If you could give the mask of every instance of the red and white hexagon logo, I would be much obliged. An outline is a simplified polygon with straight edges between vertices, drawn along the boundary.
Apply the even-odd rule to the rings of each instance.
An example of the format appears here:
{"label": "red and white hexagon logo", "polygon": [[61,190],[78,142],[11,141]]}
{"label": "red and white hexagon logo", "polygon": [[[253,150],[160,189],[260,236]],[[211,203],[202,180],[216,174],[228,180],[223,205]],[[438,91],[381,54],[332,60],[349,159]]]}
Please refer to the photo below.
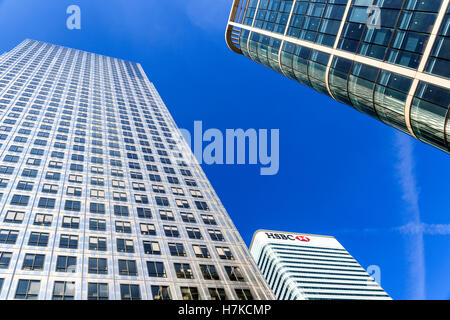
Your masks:
{"label": "red and white hexagon logo", "polygon": [[310,240],[311,239],[305,236],[296,236],[296,239],[300,241],[309,242]]}

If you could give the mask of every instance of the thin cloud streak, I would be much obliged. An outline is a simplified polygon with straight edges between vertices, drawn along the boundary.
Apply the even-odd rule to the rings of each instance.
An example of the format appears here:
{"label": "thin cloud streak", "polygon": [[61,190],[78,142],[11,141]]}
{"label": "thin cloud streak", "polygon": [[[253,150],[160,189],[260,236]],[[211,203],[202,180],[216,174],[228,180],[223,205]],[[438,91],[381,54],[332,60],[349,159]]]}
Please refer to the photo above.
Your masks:
{"label": "thin cloud streak", "polygon": [[[413,148],[411,138],[402,133],[397,132],[395,137],[396,139],[396,145],[398,152],[398,160],[397,167],[400,185],[402,189],[402,198],[407,206],[405,219],[408,223],[404,229],[398,229],[408,237],[407,246],[407,252],[409,267],[409,290],[411,299],[426,299],[425,282],[426,269],[425,265],[423,233],[421,229],[415,227],[423,225],[420,220],[419,193],[414,172]],[[413,234],[404,232],[412,230],[416,231]]]}
{"label": "thin cloud streak", "polygon": [[344,234],[351,233],[355,233],[362,234],[360,233],[373,234],[377,234],[390,232],[393,233],[397,232],[403,235],[415,235],[419,234],[430,235],[450,235],[450,224],[436,224],[414,223],[409,223],[402,226],[390,228],[374,228],[352,229],[344,229],[337,232]]}

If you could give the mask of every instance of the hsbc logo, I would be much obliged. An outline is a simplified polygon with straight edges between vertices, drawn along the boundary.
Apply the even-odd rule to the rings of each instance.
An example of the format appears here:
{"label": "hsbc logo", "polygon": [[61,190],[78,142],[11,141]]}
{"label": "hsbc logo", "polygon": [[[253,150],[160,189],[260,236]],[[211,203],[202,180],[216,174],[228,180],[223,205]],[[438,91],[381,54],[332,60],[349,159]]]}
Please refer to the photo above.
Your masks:
{"label": "hsbc logo", "polygon": [[265,235],[266,233],[267,238],[271,239],[284,240],[296,241],[309,242],[310,240],[310,238],[306,236],[299,235],[299,236],[290,235],[278,233],[267,233],[266,231]]}

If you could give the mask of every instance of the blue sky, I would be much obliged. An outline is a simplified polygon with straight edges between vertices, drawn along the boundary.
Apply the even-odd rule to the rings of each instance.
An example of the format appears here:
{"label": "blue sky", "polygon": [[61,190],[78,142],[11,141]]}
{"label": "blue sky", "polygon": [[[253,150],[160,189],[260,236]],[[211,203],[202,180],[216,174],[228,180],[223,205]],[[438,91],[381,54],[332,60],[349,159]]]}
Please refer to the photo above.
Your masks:
{"label": "blue sky", "polygon": [[[193,121],[202,120],[204,128],[280,129],[280,172],[274,176],[259,176],[259,166],[241,165],[203,165],[204,170],[244,239],[248,245],[254,231],[261,228],[335,236],[363,266],[378,265],[381,269],[381,284],[394,299],[450,299],[450,233],[449,202],[450,182],[449,155],[417,141],[356,111],[230,51],[224,42],[224,32],[232,0],[126,0],[70,0],[0,0],[0,53],[9,50],[25,39],[29,38],[139,62],[157,88],[179,127],[193,130]],[[72,4],[80,5],[82,12],[82,30],[66,29],[66,8]]]}

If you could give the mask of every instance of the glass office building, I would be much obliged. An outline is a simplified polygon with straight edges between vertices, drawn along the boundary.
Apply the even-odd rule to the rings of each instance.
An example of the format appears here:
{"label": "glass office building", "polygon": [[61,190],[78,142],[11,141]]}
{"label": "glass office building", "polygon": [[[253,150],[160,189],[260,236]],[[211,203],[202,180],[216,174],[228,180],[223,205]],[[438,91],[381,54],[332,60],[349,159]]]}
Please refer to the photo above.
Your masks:
{"label": "glass office building", "polygon": [[449,153],[450,127],[449,117],[450,93],[450,0],[234,0],[226,32],[226,40],[230,49],[332,98],[439,149]]}
{"label": "glass office building", "polygon": [[277,299],[282,300],[392,300],[380,286],[359,264],[334,237],[328,236],[311,235],[264,230],[259,230],[254,235],[250,248],[250,252],[274,293]]}
{"label": "glass office building", "polygon": [[202,170],[196,161],[152,83],[148,79],[140,64],[26,39],[14,49],[0,56],[0,299],[86,299],[95,300],[118,299],[270,299],[274,297],[250,256],[248,250]]}

